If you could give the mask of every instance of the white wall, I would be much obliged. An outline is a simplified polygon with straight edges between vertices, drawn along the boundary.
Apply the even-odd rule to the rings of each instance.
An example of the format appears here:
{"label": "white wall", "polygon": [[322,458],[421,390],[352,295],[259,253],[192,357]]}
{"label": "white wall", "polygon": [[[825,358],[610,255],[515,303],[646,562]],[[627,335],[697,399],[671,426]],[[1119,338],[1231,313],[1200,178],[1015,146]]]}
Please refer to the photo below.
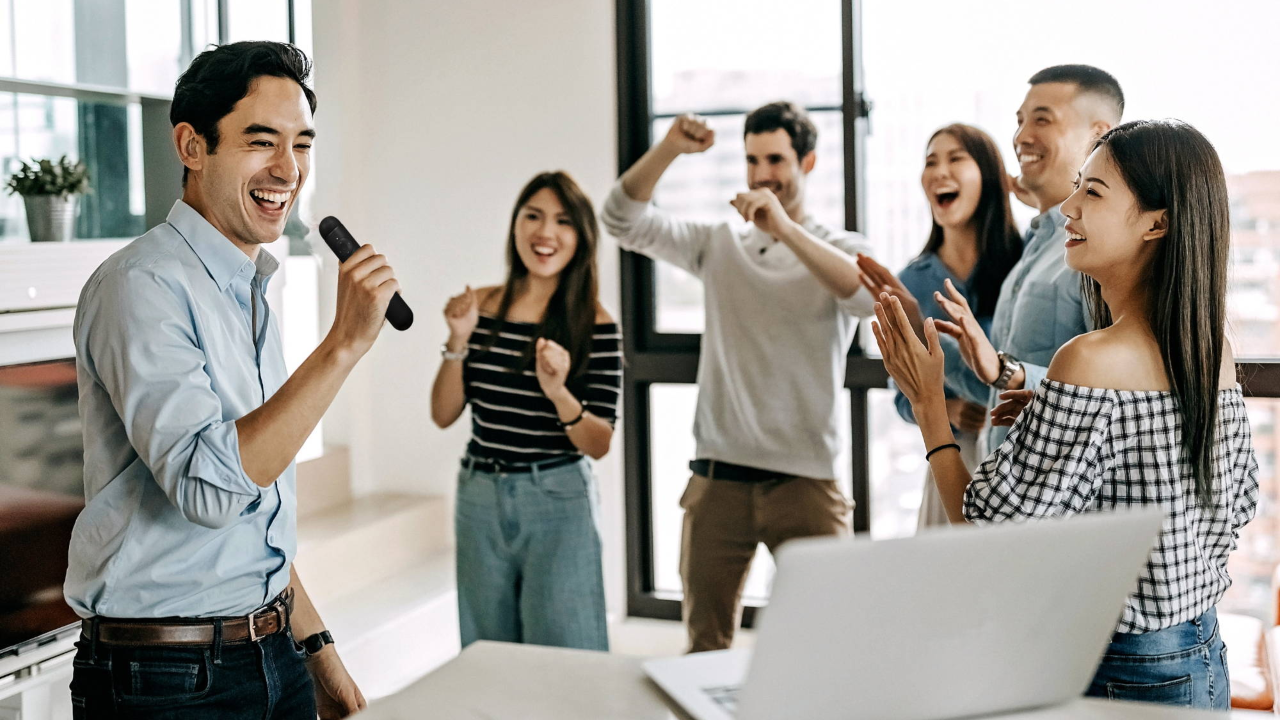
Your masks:
{"label": "white wall", "polygon": [[[446,332],[440,312],[448,297],[466,285],[496,284],[504,278],[503,250],[512,203],[523,184],[538,171],[561,168],[571,172],[599,204],[617,174],[613,3],[602,0],[452,1],[328,0],[314,4],[314,53],[318,107],[313,224],[326,214],[338,215],[360,241],[373,243],[393,263],[415,316],[415,325],[403,334],[388,328],[346,385],[326,420],[326,440],[351,445],[357,493],[391,489],[453,496],[456,468],[470,431],[467,417],[447,431],[438,430],[429,419],[429,392]],[[621,432],[609,456],[597,465],[604,504],[606,575],[611,613],[622,613],[624,600]],[[619,311],[617,246],[604,236],[599,250],[603,301],[615,314]],[[331,317],[334,263],[330,257],[322,299],[323,326]]]}

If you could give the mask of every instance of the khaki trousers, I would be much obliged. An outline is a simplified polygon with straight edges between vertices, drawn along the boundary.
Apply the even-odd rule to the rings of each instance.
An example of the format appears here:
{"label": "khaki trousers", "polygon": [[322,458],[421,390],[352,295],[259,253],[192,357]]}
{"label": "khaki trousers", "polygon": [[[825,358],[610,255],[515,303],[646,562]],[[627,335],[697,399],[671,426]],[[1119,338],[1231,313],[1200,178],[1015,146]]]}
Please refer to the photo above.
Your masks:
{"label": "khaki trousers", "polygon": [[729,648],[741,618],[743,588],[758,544],[763,542],[771,552],[788,539],[816,536],[843,535],[849,534],[852,505],[832,480],[788,476],[761,482],[714,480],[694,474],[680,500],[684,513],[680,568],[684,590],[683,613],[689,636],[689,653]]}

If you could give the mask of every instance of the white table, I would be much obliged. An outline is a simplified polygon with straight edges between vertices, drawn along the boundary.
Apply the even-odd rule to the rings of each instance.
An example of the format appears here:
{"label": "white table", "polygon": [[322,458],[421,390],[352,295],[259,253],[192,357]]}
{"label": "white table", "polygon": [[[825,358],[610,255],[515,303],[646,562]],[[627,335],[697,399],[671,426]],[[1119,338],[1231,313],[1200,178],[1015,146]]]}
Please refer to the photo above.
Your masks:
{"label": "white table", "polygon": [[[373,703],[359,720],[418,720],[427,717],[449,720],[688,720],[643,673],[640,658],[601,653],[481,641],[470,646],[455,659],[395,695]],[[1235,711],[1228,716],[1147,705],[1081,699],[1066,706],[1024,713],[1001,715],[1001,720],[1211,720],[1224,718],[1258,720],[1275,717],[1267,713]]]}

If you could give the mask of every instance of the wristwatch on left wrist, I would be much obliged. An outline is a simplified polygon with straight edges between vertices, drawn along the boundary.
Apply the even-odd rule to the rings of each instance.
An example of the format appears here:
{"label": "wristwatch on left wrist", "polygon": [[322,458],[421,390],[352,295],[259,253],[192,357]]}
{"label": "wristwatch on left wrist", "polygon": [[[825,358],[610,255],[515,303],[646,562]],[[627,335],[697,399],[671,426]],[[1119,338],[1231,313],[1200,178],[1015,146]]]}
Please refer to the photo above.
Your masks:
{"label": "wristwatch on left wrist", "polygon": [[1022,368],[1022,364],[1017,360],[1011,356],[1001,351],[997,353],[1000,364],[1000,375],[990,384],[998,390],[1006,390],[1014,375]]}
{"label": "wristwatch on left wrist", "polygon": [[312,635],[300,642],[308,658],[312,657],[321,651],[325,645],[334,644],[334,640],[330,632],[326,630]]}

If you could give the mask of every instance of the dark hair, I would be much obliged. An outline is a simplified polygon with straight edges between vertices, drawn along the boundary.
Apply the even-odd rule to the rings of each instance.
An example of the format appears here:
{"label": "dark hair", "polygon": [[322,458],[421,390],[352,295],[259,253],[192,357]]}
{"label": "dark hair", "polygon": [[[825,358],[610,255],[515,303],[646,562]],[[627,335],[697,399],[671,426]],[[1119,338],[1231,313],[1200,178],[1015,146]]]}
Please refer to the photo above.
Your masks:
{"label": "dark hair", "polygon": [[[189,123],[206,142],[209,154],[215,153],[220,139],[217,125],[220,120],[231,112],[239,101],[249,94],[256,79],[265,75],[295,80],[301,87],[313,114],[317,104],[315,92],[306,84],[313,64],[302,51],[291,44],[268,41],[245,41],[214,47],[198,54],[177,81],[170,110],[170,124]],[[188,172],[184,169],[183,181],[185,186]]]}
{"label": "dark hair", "polygon": [[577,243],[574,255],[560,274],[559,282],[525,352],[525,363],[532,364],[536,338],[543,337],[554,341],[568,350],[571,358],[569,382],[585,376],[589,359],[598,305],[598,285],[596,259],[599,232],[595,212],[591,201],[574,180],[564,171],[538,173],[521,191],[513,209],[509,228],[506,255],[508,270],[496,316],[496,326],[485,349],[491,349],[506,321],[507,314],[521,283],[529,273],[517,250],[515,228],[519,214],[527,202],[542,189],[551,189],[563,206],[577,234]]}
{"label": "dark hair", "polygon": [[[1200,501],[1208,503],[1211,492],[1213,444],[1217,418],[1217,395],[1224,343],[1230,227],[1228,195],[1223,168],[1212,144],[1194,127],[1177,120],[1125,122],[1099,138],[1094,149],[1104,149],[1134,195],[1139,211],[1165,210],[1167,229],[1147,270],[1148,303],[1147,319],[1160,349],[1171,389],[1180,407],[1183,451],[1193,472]],[[1113,321],[1096,280],[1085,277],[1083,289],[1097,328],[1109,327]]]}
{"label": "dark hair", "polygon": [[746,116],[743,135],[769,133],[779,129],[785,130],[789,135],[798,160],[803,160],[805,156],[816,149],[818,130],[803,108],[789,101],[776,101],[757,108]]}
{"label": "dark hair", "polygon": [[1093,66],[1081,64],[1065,64],[1046,68],[1034,74],[1027,82],[1032,85],[1048,83],[1070,83],[1076,85],[1079,92],[1096,94],[1106,99],[1115,111],[1115,118],[1117,122],[1123,115],[1125,103],[1123,92],[1117,80],[1110,74]]}
{"label": "dark hair", "polygon": [[[983,131],[970,125],[955,123],[939,129],[928,139],[931,144],[940,134],[947,134],[956,139],[977,164],[981,177],[981,193],[972,219],[976,232],[977,261],[969,284],[975,315],[980,316],[993,314],[1004,278],[1020,258],[1023,250],[1022,239],[1013,219],[1009,195],[1010,191],[1002,157],[995,142]],[[934,219],[928,240],[921,254],[936,253],[943,243],[944,230]]]}

